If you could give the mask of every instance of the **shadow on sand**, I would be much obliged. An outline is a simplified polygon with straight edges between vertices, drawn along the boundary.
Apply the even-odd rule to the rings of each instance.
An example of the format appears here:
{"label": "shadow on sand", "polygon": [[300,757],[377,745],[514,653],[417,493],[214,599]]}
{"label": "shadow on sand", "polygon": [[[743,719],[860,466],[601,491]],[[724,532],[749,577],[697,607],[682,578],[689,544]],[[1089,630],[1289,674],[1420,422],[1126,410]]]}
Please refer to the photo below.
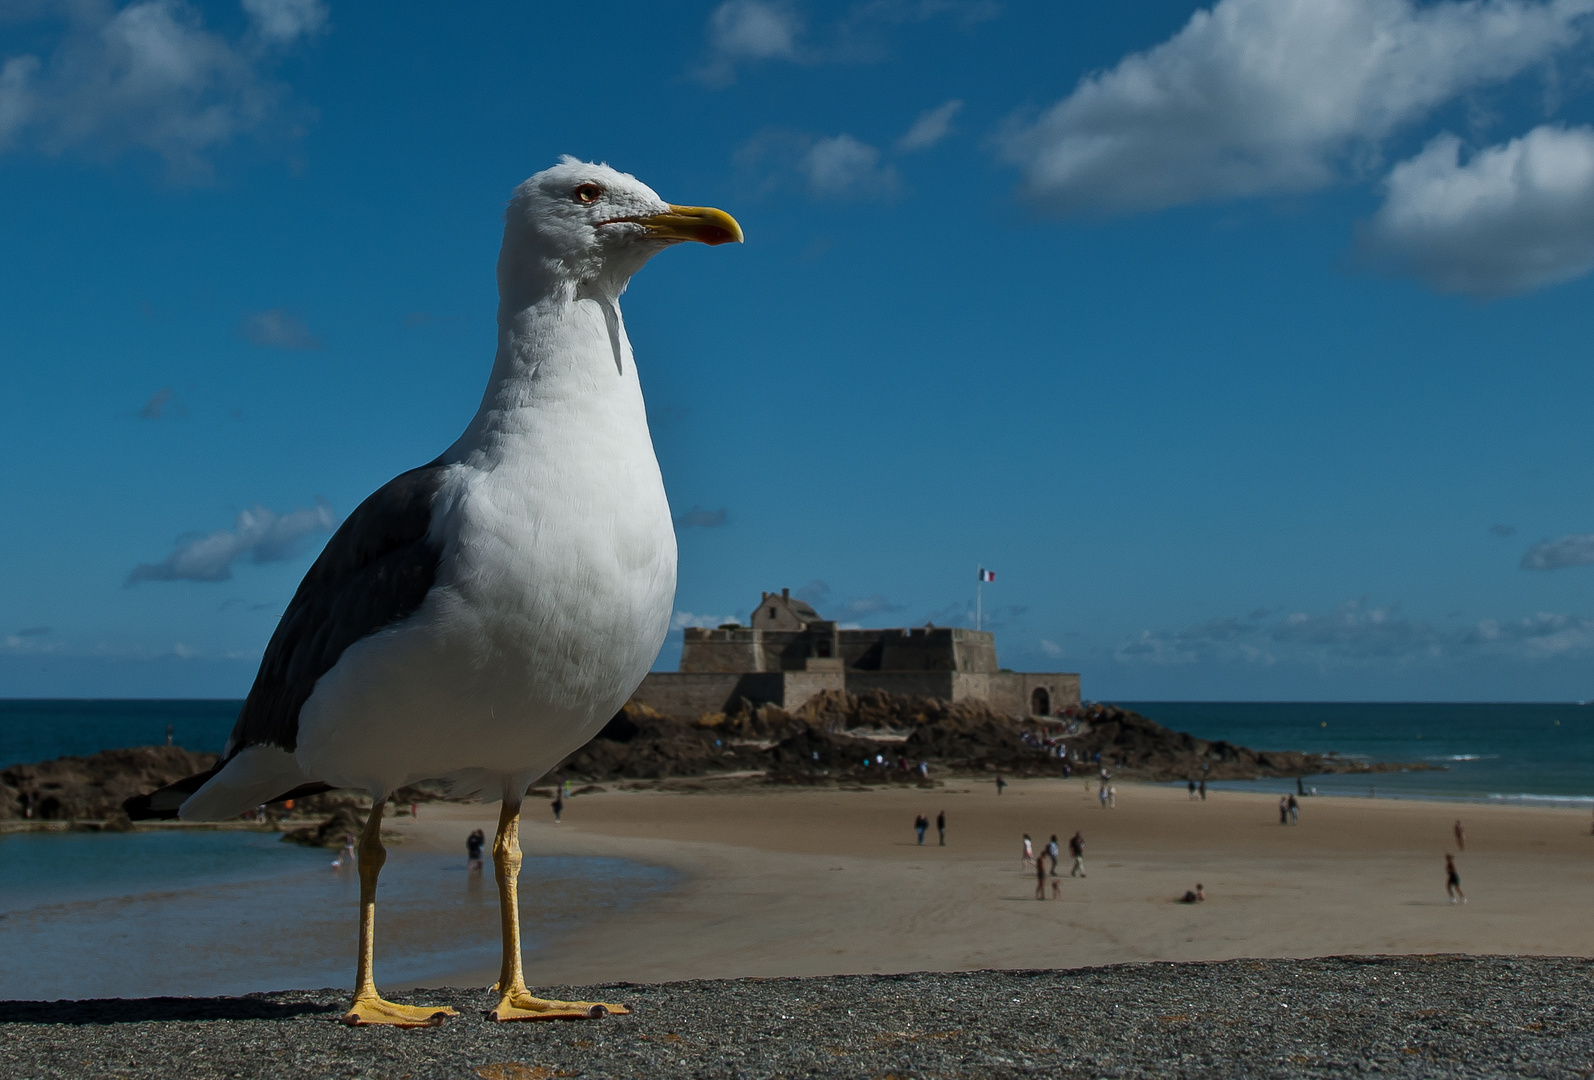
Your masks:
{"label": "shadow on sand", "polygon": [[47,1001],[0,1001],[0,1023],[87,1025],[150,1022],[156,1021],[181,1022],[228,1020],[280,1020],[311,1014],[342,1013],[342,1006],[311,1001],[280,1001],[261,994],[239,997],[158,997],[142,999],[103,999]]}

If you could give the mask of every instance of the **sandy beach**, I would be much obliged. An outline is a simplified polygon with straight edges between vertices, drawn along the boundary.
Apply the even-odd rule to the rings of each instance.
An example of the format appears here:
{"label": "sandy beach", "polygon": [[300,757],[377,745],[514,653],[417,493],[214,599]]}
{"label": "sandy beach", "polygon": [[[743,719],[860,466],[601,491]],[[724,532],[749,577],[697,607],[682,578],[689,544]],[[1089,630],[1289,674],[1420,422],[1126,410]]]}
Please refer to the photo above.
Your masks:
{"label": "sandy beach", "polygon": [[[1589,955],[1591,938],[1581,921],[1594,881],[1594,841],[1587,816],[1576,810],[1327,797],[1303,799],[1299,825],[1279,826],[1276,795],[1220,792],[1193,803],[1182,789],[1122,783],[1115,809],[1104,810],[1078,779],[1016,781],[999,797],[990,782],[952,780],[938,790],[733,790],[683,793],[608,791],[574,797],[556,826],[545,800],[528,800],[522,837],[527,853],[622,856],[672,868],[682,875],[679,887],[616,918],[576,928],[528,958],[528,979],[549,984],[1019,968],[1069,968],[1140,961],[1422,953]],[[1070,878],[1064,849],[1060,900],[1034,901],[1034,873],[1020,866],[1020,835],[1028,831],[1039,849],[1054,832],[1064,843],[1076,828],[1085,834],[1087,878]],[[495,807],[430,804],[417,819],[389,818],[410,843],[462,852],[467,831],[495,817]],[[1457,856],[1468,905],[1450,905],[1444,889],[1443,855],[1456,849],[1450,827],[1460,817],[1468,844]],[[949,845],[939,848],[933,826],[923,848],[915,844],[912,820],[946,810]],[[494,971],[454,972],[450,985],[483,985]],[[1174,900],[1200,881],[1207,902],[1188,906]],[[522,881],[523,905],[536,904],[536,881]]]}

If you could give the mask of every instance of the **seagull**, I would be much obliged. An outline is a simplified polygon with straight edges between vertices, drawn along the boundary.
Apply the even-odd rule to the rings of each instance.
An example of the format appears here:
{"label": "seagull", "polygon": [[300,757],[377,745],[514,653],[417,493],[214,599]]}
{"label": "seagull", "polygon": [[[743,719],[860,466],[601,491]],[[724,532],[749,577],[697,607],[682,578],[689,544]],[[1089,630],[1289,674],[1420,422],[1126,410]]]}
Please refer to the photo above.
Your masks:
{"label": "seagull", "polygon": [[447,780],[453,793],[503,801],[493,849],[501,912],[503,958],[492,1021],[592,1018],[630,1011],[620,1004],[543,1000],[527,991],[521,959],[518,897],[520,808],[528,786],[603,728],[648,672],[668,632],[676,582],[677,544],[619,300],[632,276],[654,255],[683,241],[715,245],[743,241],[740,225],[721,209],[671,205],[630,174],[567,156],[514,189],[498,262],[498,347],[482,402],[461,437],[432,462],[400,474],[369,496],[338,528],[301,582],[267,647],[258,673],[216,767],[127,802],[130,817],[223,821],[264,803],[335,789],[366,791],[374,802],[359,842],[360,921],[355,993],[345,1023],[433,1027],[454,1009],[393,1004],[378,995],[372,969],[377,879],[386,855],[379,832],[385,801],[399,787],[426,779]]}

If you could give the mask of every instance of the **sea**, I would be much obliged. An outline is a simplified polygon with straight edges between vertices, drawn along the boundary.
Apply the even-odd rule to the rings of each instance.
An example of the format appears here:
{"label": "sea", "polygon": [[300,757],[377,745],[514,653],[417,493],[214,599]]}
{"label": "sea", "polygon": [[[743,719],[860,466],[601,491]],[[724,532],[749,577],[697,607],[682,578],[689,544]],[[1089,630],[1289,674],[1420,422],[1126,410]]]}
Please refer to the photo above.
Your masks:
{"label": "sea", "polygon": [[[273,833],[186,830],[121,833],[0,833],[0,999],[228,994],[293,987],[348,986],[353,970],[358,882],[350,867],[332,867],[333,852],[282,843]],[[1322,796],[1425,799],[1594,807],[1594,706],[1586,704],[1488,704],[1133,702],[1119,702],[1171,728],[1259,749],[1336,753],[1351,759],[1425,766],[1407,771],[1303,776],[1301,786]],[[462,837],[458,857],[390,847],[379,902],[378,975],[384,985],[424,985],[456,973],[495,967],[498,947],[496,896],[491,879],[466,872]],[[0,700],[0,764],[21,763],[167,741],[198,751],[221,751],[241,703],[234,700]],[[529,977],[535,980],[536,956],[562,933],[666,891],[678,882],[673,871],[638,860],[544,856],[532,844],[523,867],[523,916]],[[1213,783],[1219,789],[1296,790],[1294,778]],[[566,813],[580,816],[579,798]]]}
{"label": "sea", "polygon": [[[359,882],[352,865],[333,865],[337,852],[285,843],[274,833],[233,830],[158,830],[127,833],[41,832],[0,833],[0,1000],[49,1000],[86,997],[213,996],[282,989],[351,986],[354,972]],[[433,985],[466,972],[496,970],[499,956],[498,907],[492,872],[471,873],[466,866],[463,822],[457,855],[440,855],[391,844],[380,881],[376,972],[381,986]],[[169,726],[174,743],[196,751],[220,752],[242,702],[237,701],[0,700],[0,763],[26,763],[123,747],[164,744]],[[523,838],[526,853],[521,874],[523,944],[529,979],[536,980],[537,957],[562,934],[624,911],[677,885],[678,873],[642,860],[539,855],[531,839]],[[578,798],[567,804],[566,818],[580,814]]]}

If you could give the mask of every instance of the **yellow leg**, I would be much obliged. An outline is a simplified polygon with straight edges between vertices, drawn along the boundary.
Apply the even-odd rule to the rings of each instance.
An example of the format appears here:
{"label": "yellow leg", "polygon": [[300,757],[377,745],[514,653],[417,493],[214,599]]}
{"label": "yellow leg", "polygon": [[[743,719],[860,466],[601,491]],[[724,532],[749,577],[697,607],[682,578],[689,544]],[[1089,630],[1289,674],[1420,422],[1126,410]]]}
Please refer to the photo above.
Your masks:
{"label": "yellow leg", "polygon": [[544,999],[531,996],[525,985],[521,952],[518,899],[518,877],[522,861],[518,835],[519,829],[520,799],[504,799],[493,851],[500,900],[503,952],[501,972],[496,988],[502,997],[487,1019],[498,1021],[526,1021],[600,1018],[611,1013],[626,1014],[631,1011],[623,1005],[582,1001],[574,1002]]}
{"label": "yellow leg", "polygon": [[452,1007],[412,1007],[388,1002],[379,996],[374,985],[373,970],[375,900],[378,876],[387,856],[380,838],[380,827],[385,801],[376,801],[360,839],[358,861],[361,885],[360,908],[360,936],[355,995],[350,1009],[341,1020],[351,1026],[381,1024],[405,1027],[438,1026],[447,1015],[457,1015]]}

